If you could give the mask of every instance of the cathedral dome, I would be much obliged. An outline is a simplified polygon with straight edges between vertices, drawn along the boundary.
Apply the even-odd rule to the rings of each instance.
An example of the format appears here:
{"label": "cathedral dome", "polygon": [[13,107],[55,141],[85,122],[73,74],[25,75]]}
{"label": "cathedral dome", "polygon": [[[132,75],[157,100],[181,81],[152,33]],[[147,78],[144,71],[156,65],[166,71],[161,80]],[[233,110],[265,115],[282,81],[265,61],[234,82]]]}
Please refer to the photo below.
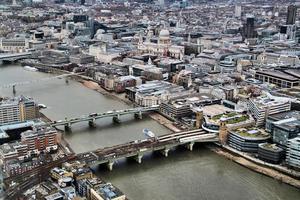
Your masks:
{"label": "cathedral dome", "polygon": [[159,37],[170,37],[170,34],[168,30],[166,29],[162,29],[159,34]]}

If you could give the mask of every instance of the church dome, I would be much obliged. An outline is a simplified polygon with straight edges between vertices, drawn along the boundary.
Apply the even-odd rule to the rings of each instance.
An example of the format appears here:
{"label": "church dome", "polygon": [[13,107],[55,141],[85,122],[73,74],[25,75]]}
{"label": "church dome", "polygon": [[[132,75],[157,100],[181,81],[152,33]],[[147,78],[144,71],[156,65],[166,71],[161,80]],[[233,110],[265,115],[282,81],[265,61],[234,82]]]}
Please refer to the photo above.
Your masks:
{"label": "church dome", "polygon": [[169,37],[170,35],[169,31],[166,29],[162,29],[159,34],[159,37]]}

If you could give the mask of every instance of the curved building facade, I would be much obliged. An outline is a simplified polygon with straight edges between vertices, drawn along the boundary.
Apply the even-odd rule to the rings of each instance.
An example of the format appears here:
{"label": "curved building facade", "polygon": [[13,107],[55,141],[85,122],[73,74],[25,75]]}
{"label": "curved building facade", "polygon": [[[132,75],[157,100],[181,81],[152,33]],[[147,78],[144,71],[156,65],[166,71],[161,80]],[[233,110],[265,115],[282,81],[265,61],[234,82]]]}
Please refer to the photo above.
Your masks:
{"label": "curved building facade", "polygon": [[256,153],[258,152],[258,145],[262,143],[266,143],[270,138],[270,135],[260,130],[254,129],[248,130],[250,129],[241,128],[241,129],[230,131],[228,137],[228,142],[229,146],[243,152]]}

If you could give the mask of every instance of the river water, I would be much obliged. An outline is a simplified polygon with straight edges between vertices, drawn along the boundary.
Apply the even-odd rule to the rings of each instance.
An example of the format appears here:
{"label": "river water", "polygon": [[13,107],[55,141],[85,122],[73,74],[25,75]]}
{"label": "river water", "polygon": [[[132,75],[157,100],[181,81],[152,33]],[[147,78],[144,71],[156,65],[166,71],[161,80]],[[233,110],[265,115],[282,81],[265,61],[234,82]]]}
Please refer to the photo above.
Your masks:
{"label": "river water", "polygon": [[[98,175],[118,186],[130,199],[137,200],[216,200],[300,200],[300,190],[279,182],[260,174],[256,173],[213,153],[200,145],[196,145],[193,152],[180,148],[170,152],[169,157],[165,158],[158,154],[150,154],[145,156],[141,165],[132,160],[122,160],[115,165],[112,173],[102,167],[97,170]],[[17,86],[17,95],[23,95],[32,97],[40,103],[46,104],[48,108],[42,112],[53,120],[60,120],[66,117],[71,118],[90,113],[107,111],[115,109],[124,109],[130,106],[111,97],[105,96],[95,91],[86,88],[77,82],[70,80],[68,84],[62,79],[55,79],[29,85]],[[133,116],[121,117],[122,124],[117,125],[112,123],[112,119],[104,119],[97,121],[97,128],[91,128],[85,123],[73,125],[71,133],[65,134],[66,139],[77,153],[96,149],[102,147],[114,145],[138,139],[144,139],[142,128],[148,128],[158,135],[171,132],[151,119],[146,117],[142,120],[135,120]],[[12,89],[1,89],[1,85],[32,80],[39,80],[53,75],[36,72],[26,71],[18,65],[0,65],[0,96],[13,96]]]}

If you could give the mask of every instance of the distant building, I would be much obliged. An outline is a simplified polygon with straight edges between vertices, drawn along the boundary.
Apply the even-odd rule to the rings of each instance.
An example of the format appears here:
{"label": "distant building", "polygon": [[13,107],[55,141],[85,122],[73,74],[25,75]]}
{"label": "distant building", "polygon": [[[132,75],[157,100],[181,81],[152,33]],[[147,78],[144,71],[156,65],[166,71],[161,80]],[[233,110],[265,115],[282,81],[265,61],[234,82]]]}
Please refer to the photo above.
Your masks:
{"label": "distant building", "polygon": [[242,14],[242,9],[241,5],[236,5],[235,8],[235,17],[237,18],[241,18]]}
{"label": "distant building", "polygon": [[24,38],[20,38],[8,39],[3,38],[1,39],[0,40],[0,50],[15,53],[24,52],[25,50],[29,48],[29,44],[28,40]]}
{"label": "distant building", "polygon": [[286,73],[282,71],[270,70],[266,71],[256,71],[255,75],[255,79],[262,81],[264,83],[268,83],[273,84],[279,87],[284,88],[291,88],[297,86],[299,86],[300,82],[300,75],[299,71],[289,70],[285,70],[288,72],[295,72],[293,73]]}
{"label": "distant building", "polygon": [[296,20],[297,12],[297,6],[295,5],[289,5],[287,9],[287,19],[286,24],[290,25],[294,25]]}
{"label": "distant building", "polygon": [[89,55],[85,54],[78,54],[70,56],[70,61],[71,63],[80,64],[84,64],[93,63],[95,60],[94,56]]}
{"label": "distant building", "polygon": [[145,84],[138,86],[130,88],[126,88],[126,90],[127,98],[132,101],[141,106],[146,106],[159,105],[164,101],[166,101],[170,99],[188,95],[192,93],[192,91],[186,90],[181,86],[176,85],[165,81],[150,81]]}
{"label": "distant building", "polygon": [[141,35],[140,37],[138,45],[138,50],[142,53],[148,53],[160,56],[163,56],[175,58],[182,60],[184,55],[184,46],[180,46],[172,45],[169,31],[166,29],[162,29],[159,34],[159,36],[158,43],[154,43],[150,41],[151,39],[152,34],[148,33],[147,38],[145,42],[144,43],[143,38]]}
{"label": "distant building", "polygon": [[244,38],[248,39],[255,38],[257,37],[257,33],[255,29],[255,20],[254,16],[247,16],[246,21],[246,22],[243,26],[243,34]]}

